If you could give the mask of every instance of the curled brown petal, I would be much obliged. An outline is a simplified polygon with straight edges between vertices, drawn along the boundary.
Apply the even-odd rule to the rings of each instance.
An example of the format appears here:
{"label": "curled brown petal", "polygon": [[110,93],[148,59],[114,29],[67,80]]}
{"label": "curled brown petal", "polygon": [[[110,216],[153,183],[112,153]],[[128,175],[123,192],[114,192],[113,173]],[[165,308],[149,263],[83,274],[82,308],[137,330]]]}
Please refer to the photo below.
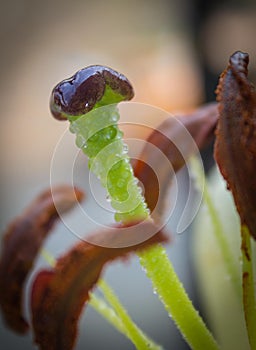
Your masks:
{"label": "curled brown petal", "polygon": [[[146,248],[150,245],[167,240],[166,236],[160,231],[149,239],[136,245],[119,248],[109,248],[84,242],[78,244],[57,261],[56,267],[52,270],[40,272],[36,278],[33,285],[31,302],[32,316],[35,340],[41,350],[70,350],[74,346],[77,334],[77,323],[83,307],[88,300],[90,291],[92,290],[98,280],[103,268],[106,263],[118,258],[126,256],[131,252]],[[118,247],[123,240],[123,227],[105,229],[98,234],[96,239],[99,244]],[[142,223],[129,227],[129,232],[143,237],[145,232],[157,228],[151,221]]]}
{"label": "curled brown petal", "polygon": [[[10,328],[19,333],[25,333],[28,329],[28,324],[23,315],[23,288],[26,278],[33,266],[34,260],[44,240],[53,226],[59,215],[71,209],[79,201],[83,199],[83,193],[78,189],[67,186],[60,186],[52,189],[54,197],[54,203],[51,190],[47,190],[37,197],[20,217],[16,218],[10,225],[3,237],[2,252],[0,262],[0,305],[3,316],[5,322]],[[59,211],[56,211],[55,203]]]}
{"label": "curled brown petal", "polygon": [[[147,140],[148,143],[152,144],[165,155],[173,168],[174,173],[181,169],[185,164],[189,157],[197,152],[195,145],[200,149],[206,146],[213,138],[218,116],[218,112],[217,103],[210,103],[199,108],[190,114],[179,116],[175,118],[171,117],[167,119],[156,128],[151,134]],[[167,163],[162,161],[160,157],[155,154],[147,143],[134,167],[135,176],[143,183],[145,190],[144,196],[154,219],[161,215],[165,201],[166,191],[174,174],[170,174],[170,168],[166,169]],[[157,169],[157,177],[154,173],[153,169]],[[192,137],[187,137],[187,131]],[[158,185],[161,184],[161,193]]]}
{"label": "curled brown petal", "polygon": [[235,52],[230,58],[229,64],[226,70],[222,73],[217,90],[217,99],[219,102],[219,118],[216,135],[215,152],[215,157],[221,172],[227,183],[228,188],[232,191],[235,203],[241,219],[242,224],[247,225],[252,236],[256,239],[256,222],[255,218],[256,212],[256,178],[255,174],[256,170],[256,94],[255,89],[247,78],[248,72],[247,68],[249,60],[248,54],[240,52]]}

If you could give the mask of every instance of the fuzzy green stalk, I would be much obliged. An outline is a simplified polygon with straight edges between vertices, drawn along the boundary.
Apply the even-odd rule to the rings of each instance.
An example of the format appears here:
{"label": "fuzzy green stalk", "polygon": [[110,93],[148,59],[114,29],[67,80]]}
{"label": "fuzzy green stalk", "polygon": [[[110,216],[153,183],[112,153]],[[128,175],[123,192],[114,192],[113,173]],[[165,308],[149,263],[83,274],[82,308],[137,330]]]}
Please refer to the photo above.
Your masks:
{"label": "fuzzy green stalk", "polygon": [[241,236],[242,240],[241,244],[242,260],[242,268],[243,290],[243,298],[244,312],[249,342],[252,350],[256,350],[256,300],[255,291],[254,284],[255,286],[253,271],[253,260],[251,242],[251,238],[249,230],[246,225],[241,225]]}
{"label": "fuzzy green stalk", "polygon": [[[104,295],[108,301],[113,307],[109,306],[105,301],[91,293],[89,303],[91,307],[92,307],[100,314],[113,326],[121,333],[127,337],[139,350],[141,345],[141,349],[161,350],[163,347],[158,346],[139,329],[130,318],[126,311],[120,303],[112,290],[109,296],[110,287],[105,283],[104,288],[108,290],[107,294],[102,290]],[[122,319],[120,316],[120,310],[122,310]]]}
{"label": "fuzzy green stalk", "polygon": [[131,340],[133,340],[129,338],[129,334],[122,322],[115,312],[112,307],[111,307],[102,299],[98,297],[94,294],[90,293],[89,305],[95,310],[115,328],[121,333]]}
{"label": "fuzzy green stalk", "polygon": [[122,305],[117,297],[112,290],[105,281],[101,280],[98,285],[108,303],[109,303],[118,316],[121,322],[124,326],[127,333],[128,338],[133,342],[137,349],[142,350],[148,349],[155,350],[160,350],[163,348],[156,344],[141,331],[130,317],[125,309]]}
{"label": "fuzzy green stalk", "polygon": [[[208,191],[209,186],[205,178],[205,184],[203,194],[203,200],[208,210],[209,215],[212,223],[213,231],[216,241],[217,241],[226,270],[229,276],[235,292],[240,300],[241,296],[241,280],[237,269],[234,255],[232,253],[218,214],[210,195],[209,190]],[[202,178],[204,175],[197,159],[193,157],[190,162],[194,174],[198,183],[202,183]]]}
{"label": "fuzzy green stalk", "polygon": [[56,263],[56,260],[52,254],[48,252],[45,248],[42,248],[40,252],[41,255],[44,259],[49,265],[49,266],[54,267]]}
{"label": "fuzzy green stalk", "polygon": [[[112,207],[116,210],[115,219],[123,223],[135,222],[149,218],[150,214],[146,204],[137,180],[134,176],[132,167],[127,154],[127,148],[122,139],[122,134],[118,127],[117,122],[119,118],[119,114],[116,105],[109,105],[102,108],[97,108],[75,120],[71,117],[70,119],[72,132],[76,133],[76,143],[89,158],[89,167],[96,175],[100,179],[101,183],[107,190],[107,195],[111,202]],[[157,245],[139,254],[141,263],[145,270],[166,309],[170,313],[185,339],[190,345],[192,349],[201,350],[217,350],[218,346],[212,335],[199,315],[192,304],[173,268],[171,263],[168,258],[165,250],[161,245]]]}
{"label": "fuzzy green stalk", "polygon": [[169,314],[173,319],[181,333],[192,349],[205,350],[205,349],[210,350],[219,349],[219,347],[197,311],[195,309],[176,273],[168,257],[164,248],[158,244],[144,251],[139,254],[141,264],[146,271],[147,275],[151,280],[154,288]]}

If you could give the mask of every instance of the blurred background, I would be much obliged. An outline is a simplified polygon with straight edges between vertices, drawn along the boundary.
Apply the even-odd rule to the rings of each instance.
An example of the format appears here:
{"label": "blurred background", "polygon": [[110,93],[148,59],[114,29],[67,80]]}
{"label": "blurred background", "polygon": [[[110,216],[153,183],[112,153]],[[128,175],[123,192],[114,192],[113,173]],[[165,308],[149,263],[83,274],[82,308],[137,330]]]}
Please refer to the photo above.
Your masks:
{"label": "blurred background", "polygon": [[[1,127],[0,131],[1,177],[1,233],[12,218],[19,213],[39,191],[49,186],[51,160],[56,144],[67,127],[65,123],[58,122],[51,117],[49,111],[49,96],[52,89],[60,80],[71,75],[77,70],[91,64],[107,65],[125,74],[133,84],[135,91],[135,101],[153,105],[172,113],[190,110],[203,103],[215,99],[214,93],[219,75],[226,66],[230,54],[237,50],[249,52],[251,60],[250,67],[251,80],[256,82],[256,11],[253,0],[208,1],[200,0],[155,0],[123,1],[118,0],[68,1],[9,0],[0,2],[0,43],[1,47],[0,66],[0,109]],[[133,318],[152,338],[168,349],[188,349],[172,321],[152,291],[150,284],[135,257],[128,264],[115,263],[108,267],[105,276],[119,296]],[[118,333],[91,309],[87,307],[80,324],[80,333],[77,349],[133,349],[133,345]],[[168,246],[168,252],[179,275],[196,306],[200,307],[189,251],[190,234],[185,233],[176,237],[172,245]],[[34,349],[30,337],[19,337],[8,331],[0,321],[1,349]],[[47,242],[48,249],[57,255],[77,239],[60,223],[54,234]],[[66,170],[65,157],[63,153],[63,169],[60,173],[60,182],[65,181]],[[211,147],[203,155],[208,168],[211,163]],[[84,174],[79,174],[77,180],[82,183]],[[45,263],[39,257],[37,267]],[[168,226],[172,232],[172,223]],[[155,125],[159,124],[156,117]]]}

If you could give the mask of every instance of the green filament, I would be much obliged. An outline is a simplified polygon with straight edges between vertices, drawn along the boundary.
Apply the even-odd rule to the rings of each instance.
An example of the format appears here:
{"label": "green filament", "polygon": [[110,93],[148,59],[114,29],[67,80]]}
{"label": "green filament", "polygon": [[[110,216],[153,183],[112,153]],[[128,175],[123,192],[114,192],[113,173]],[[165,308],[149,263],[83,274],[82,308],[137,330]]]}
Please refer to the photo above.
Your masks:
{"label": "green filament", "polygon": [[127,145],[122,141],[123,134],[119,129],[117,125],[119,118],[119,114],[116,105],[110,105],[103,108],[97,108],[79,118],[71,123],[70,130],[76,133],[76,144],[89,157],[89,167],[96,175],[100,179],[102,186],[107,189],[110,202],[116,212],[115,216],[115,220],[124,223],[133,222],[145,219],[149,216],[149,211],[141,193],[141,189],[138,185],[138,181],[134,176],[127,152]]}

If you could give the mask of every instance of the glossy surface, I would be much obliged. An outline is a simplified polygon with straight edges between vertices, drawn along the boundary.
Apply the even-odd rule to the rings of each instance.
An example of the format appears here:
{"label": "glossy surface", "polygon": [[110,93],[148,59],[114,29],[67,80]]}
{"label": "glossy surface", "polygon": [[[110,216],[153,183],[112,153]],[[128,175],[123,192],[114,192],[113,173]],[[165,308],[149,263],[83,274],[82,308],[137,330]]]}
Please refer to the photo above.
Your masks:
{"label": "glossy surface", "polygon": [[96,65],[94,66],[90,66],[80,70],[71,77],[57,84],[53,90],[50,103],[51,112],[56,119],[63,120],[69,119],[69,116],[78,116],[87,113],[95,107],[99,107],[106,104],[119,102],[123,100],[130,100],[134,95],[132,87],[130,83],[126,77],[110,68],[103,66]]}

